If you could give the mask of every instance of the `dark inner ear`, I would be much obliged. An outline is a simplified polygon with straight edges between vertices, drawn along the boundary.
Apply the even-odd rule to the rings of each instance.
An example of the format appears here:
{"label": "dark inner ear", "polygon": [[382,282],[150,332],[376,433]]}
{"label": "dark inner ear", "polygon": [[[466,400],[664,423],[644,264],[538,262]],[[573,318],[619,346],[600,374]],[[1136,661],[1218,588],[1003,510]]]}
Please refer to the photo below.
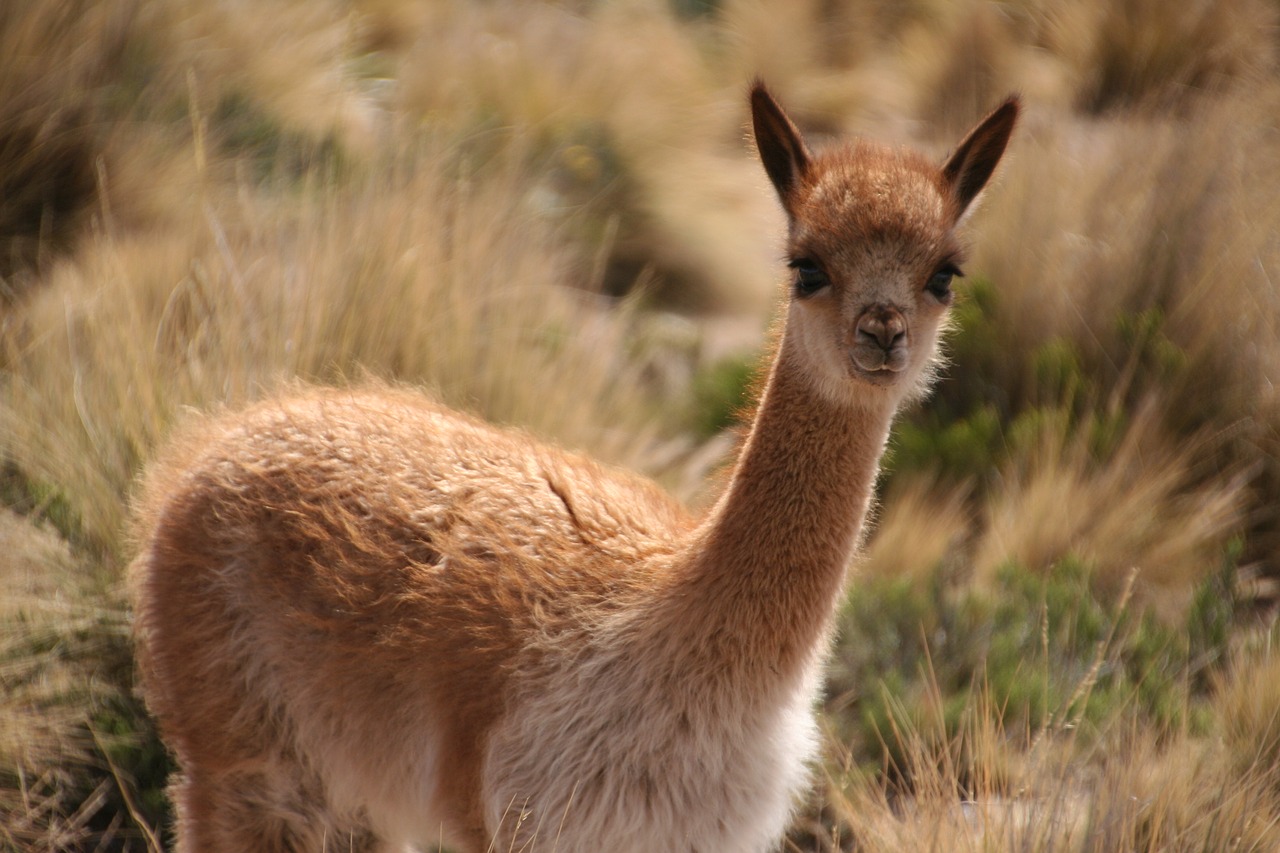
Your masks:
{"label": "dark inner ear", "polygon": [[798,130],[760,81],[756,81],[751,92],[751,101],[754,137],[763,165],[785,208],[791,213],[794,192],[808,170],[811,158]]}
{"label": "dark inner ear", "polygon": [[993,173],[1006,147],[1015,125],[1019,110],[1018,96],[1012,96],[973,129],[960,144],[942,169],[942,173],[957,203],[957,218],[965,211],[983,188]]}

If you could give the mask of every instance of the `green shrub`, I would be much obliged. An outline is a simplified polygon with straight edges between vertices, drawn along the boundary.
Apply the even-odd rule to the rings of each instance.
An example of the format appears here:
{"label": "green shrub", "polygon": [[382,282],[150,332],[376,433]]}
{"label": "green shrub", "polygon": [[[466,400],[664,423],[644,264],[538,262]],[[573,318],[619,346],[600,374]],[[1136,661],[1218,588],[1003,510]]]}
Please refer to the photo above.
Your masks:
{"label": "green shrub", "polygon": [[1043,574],[1014,565],[1004,567],[989,590],[950,577],[941,569],[923,583],[891,578],[871,579],[857,585],[842,616],[841,633],[832,667],[827,706],[836,730],[846,739],[856,760],[873,766],[908,767],[908,748],[894,732],[939,730],[939,742],[959,742],[966,717],[979,701],[989,706],[1000,727],[1011,732],[1076,727],[1086,736],[1126,713],[1157,729],[1205,725],[1204,702],[1227,647],[1235,566],[1228,556],[1220,573],[1204,581],[1182,624],[1171,624],[1122,600],[1101,598],[1090,583],[1091,568],[1079,559],[1064,560]]}

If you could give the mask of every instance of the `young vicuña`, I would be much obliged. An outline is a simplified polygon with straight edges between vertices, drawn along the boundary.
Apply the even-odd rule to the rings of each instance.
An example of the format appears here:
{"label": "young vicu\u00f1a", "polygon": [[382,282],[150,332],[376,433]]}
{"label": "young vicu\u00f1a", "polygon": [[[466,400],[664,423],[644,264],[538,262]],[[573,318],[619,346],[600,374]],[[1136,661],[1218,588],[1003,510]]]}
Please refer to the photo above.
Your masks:
{"label": "young vicu\u00f1a", "polygon": [[471,419],[402,390],[311,390],[192,424],[149,471],[137,508],[139,552],[130,572],[144,692],[180,768],[171,786],[183,851],[380,850],[439,843],[461,851],[665,852],[736,853],[770,850],[779,841],[816,749],[813,709],[834,614],[872,497],[878,464],[896,409],[927,385],[962,254],[955,228],[998,164],[1018,115],[1012,98],[979,123],[940,168],[920,154],[855,141],[814,154],[763,85],[750,95],[756,146],[788,218],[789,273],[784,318],[753,422],[720,498],[697,519],[647,481]]}

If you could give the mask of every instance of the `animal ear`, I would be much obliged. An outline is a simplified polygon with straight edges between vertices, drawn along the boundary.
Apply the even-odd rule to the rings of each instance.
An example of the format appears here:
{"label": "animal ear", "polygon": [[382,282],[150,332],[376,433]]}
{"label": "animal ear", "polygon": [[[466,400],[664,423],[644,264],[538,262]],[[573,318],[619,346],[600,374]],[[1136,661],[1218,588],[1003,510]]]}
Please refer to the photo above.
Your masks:
{"label": "animal ear", "polygon": [[788,213],[793,213],[794,193],[808,171],[812,158],[797,128],[766,89],[762,81],[758,80],[753,84],[750,97],[755,143],[766,171]]}
{"label": "animal ear", "polygon": [[974,128],[960,144],[942,168],[942,174],[956,202],[956,218],[960,218],[991,177],[1004,151],[1014,128],[1021,107],[1017,95],[1010,97]]}

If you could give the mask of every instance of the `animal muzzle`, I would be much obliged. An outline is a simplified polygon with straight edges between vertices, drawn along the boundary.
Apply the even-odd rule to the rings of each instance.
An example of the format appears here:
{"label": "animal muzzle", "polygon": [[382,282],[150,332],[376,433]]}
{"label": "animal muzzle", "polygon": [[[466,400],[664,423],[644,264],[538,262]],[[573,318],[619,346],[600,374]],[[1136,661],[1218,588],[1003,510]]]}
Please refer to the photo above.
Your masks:
{"label": "animal muzzle", "polygon": [[873,372],[881,371],[898,372],[906,367],[908,338],[906,321],[899,310],[889,305],[877,304],[866,309],[856,321],[850,353],[853,362],[863,370]]}

